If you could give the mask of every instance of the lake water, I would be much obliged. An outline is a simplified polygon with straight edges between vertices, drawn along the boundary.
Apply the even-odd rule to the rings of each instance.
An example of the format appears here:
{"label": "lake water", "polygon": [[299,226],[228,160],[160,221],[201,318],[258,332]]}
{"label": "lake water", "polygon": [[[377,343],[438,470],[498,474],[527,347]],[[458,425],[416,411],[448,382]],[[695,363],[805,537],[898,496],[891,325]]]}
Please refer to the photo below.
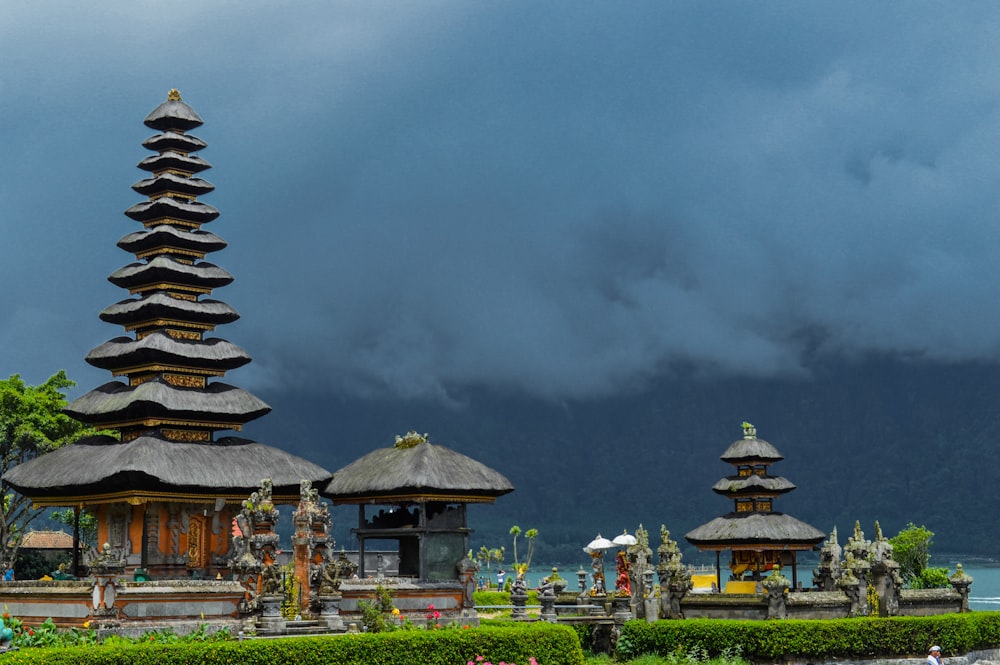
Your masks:
{"label": "lake water", "polygon": [[[995,611],[1000,610],[1000,568],[994,567],[979,568],[975,567],[966,567],[965,572],[974,578],[970,594],[970,608],[974,610],[990,610]],[[953,567],[950,572],[954,572]]]}
{"label": "lake water", "polygon": [[[964,572],[974,578],[970,595],[970,609],[984,611],[1000,611],[1000,567],[986,567],[966,566]],[[551,570],[551,566],[533,566],[527,577],[529,584],[529,588],[534,588],[539,580]],[[569,583],[569,588],[574,590],[578,588],[578,579],[575,573],[580,567],[560,566],[559,571],[562,577],[566,578]],[[606,568],[606,579],[613,585],[614,573],[614,565],[612,561]],[[949,573],[953,574],[955,570],[954,564],[932,562],[932,565],[949,565]],[[799,570],[808,570],[807,577],[811,577],[811,567],[806,566]]]}

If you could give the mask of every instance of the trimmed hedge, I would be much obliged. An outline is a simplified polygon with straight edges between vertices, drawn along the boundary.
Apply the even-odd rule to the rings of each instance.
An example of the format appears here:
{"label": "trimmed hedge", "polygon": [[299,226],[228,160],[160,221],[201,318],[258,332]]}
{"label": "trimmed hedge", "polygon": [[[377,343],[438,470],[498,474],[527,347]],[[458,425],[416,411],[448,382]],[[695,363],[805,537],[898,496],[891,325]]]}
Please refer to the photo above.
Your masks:
{"label": "trimmed hedge", "polygon": [[[497,591],[476,591],[474,594],[474,602],[477,607],[492,605],[511,605],[510,593]],[[530,590],[527,592],[528,598],[526,604],[538,604],[538,594],[537,590]]]}
{"label": "trimmed hedge", "polygon": [[712,619],[692,619],[656,622],[630,621],[625,624],[615,653],[619,660],[627,660],[643,654],[667,655],[701,650],[712,657],[737,652],[749,659],[789,657],[802,658],[863,658],[923,656],[930,645],[939,643],[945,654],[964,654],[977,649],[1000,647],[1000,612],[977,612],[919,617],[856,618],[848,619],[818,620],[744,621]]}
{"label": "trimmed hedge", "polygon": [[480,655],[494,663],[502,661],[527,665],[530,656],[547,665],[583,665],[584,658],[577,634],[570,628],[549,624],[533,624],[516,627],[486,627],[475,629],[408,630],[383,633],[236,641],[77,647],[69,648],[31,648],[5,654],[2,659],[3,664],[34,665],[231,665],[273,665],[277,663],[300,665],[327,665],[334,663],[393,665],[412,665],[416,662],[432,665],[454,665],[474,660]]}

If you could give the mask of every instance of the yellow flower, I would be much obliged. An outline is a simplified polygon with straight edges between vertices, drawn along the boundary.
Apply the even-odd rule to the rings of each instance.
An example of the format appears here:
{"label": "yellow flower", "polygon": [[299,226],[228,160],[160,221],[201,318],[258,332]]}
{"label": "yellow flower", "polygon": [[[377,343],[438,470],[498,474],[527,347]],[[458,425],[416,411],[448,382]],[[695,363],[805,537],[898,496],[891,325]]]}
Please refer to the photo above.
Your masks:
{"label": "yellow flower", "polygon": [[392,611],[393,616],[398,617],[400,613],[400,611],[399,609],[394,607]]}

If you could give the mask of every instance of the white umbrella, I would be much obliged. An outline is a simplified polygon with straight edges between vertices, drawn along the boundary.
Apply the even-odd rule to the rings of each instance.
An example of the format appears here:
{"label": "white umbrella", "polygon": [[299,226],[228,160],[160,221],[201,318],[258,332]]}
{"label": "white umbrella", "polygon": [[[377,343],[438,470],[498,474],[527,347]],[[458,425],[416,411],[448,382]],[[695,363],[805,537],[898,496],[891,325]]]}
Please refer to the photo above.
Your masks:
{"label": "white umbrella", "polygon": [[584,549],[588,554],[599,550],[603,551],[612,548],[614,544],[613,542],[603,537],[598,533],[596,538],[587,545]]}
{"label": "white umbrella", "polygon": [[634,535],[627,534],[627,530],[620,535],[614,538],[613,544],[621,546],[627,546],[634,545],[638,542]]}

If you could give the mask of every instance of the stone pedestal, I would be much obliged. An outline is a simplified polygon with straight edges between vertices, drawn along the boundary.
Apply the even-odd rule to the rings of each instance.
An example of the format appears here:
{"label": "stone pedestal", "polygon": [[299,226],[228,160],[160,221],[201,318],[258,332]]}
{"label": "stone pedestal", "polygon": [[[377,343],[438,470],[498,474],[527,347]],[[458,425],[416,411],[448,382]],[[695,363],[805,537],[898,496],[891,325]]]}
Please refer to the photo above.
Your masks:
{"label": "stone pedestal", "polygon": [[627,595],[623,596],[615,595],[612,599],[612,615],[617,625],[633,618],[631,606],[631,597]]}
{"label": "stone pedestal", "polygon": [[281,607],[283,600],[283,596],[279,595],[263,595],[259,597],[261,614],[259,620],[260,626],[271,631],[283,631],[286,625],[286,622],[281,614]]}
{"label": "stone pedestal", "polygon": [[556,595],[553,593],[543,593],[539,595],[539,599],[541,606],[540,620],[553,623],[557,622],[557,616],[555,610]]}
{"label": "stone pedestal", "polygon": [[963,566],[960,563],[956,565],[956,571],[949,579],[949,584],[961,595],[961,605],[960,612],[969,612],[970,610],[968,602],[971,584],[973,583],[973,578],[964,572]]}
{"label": "stone pedestal", "polygon": [[511,603],[513,607],[512,612],[512,618],[516,620],[522,620],[527,619],[526,605],[528,594],[512,593],[510,597]]}
{"label": "stone pedestal", "polygon": [[607,598],[606,594],[594,594],[589,596],[589,603],[592,607],[590,608],[589,613],[592,616],[606,616],[606,611],[605,607],[607,602]]}
{"label": "stone pedestal", "polygon": [[340,632],[346,630],[345,625],[339,611],[341,599],[341,595],[318,595],[319,617],[331,631]]}

